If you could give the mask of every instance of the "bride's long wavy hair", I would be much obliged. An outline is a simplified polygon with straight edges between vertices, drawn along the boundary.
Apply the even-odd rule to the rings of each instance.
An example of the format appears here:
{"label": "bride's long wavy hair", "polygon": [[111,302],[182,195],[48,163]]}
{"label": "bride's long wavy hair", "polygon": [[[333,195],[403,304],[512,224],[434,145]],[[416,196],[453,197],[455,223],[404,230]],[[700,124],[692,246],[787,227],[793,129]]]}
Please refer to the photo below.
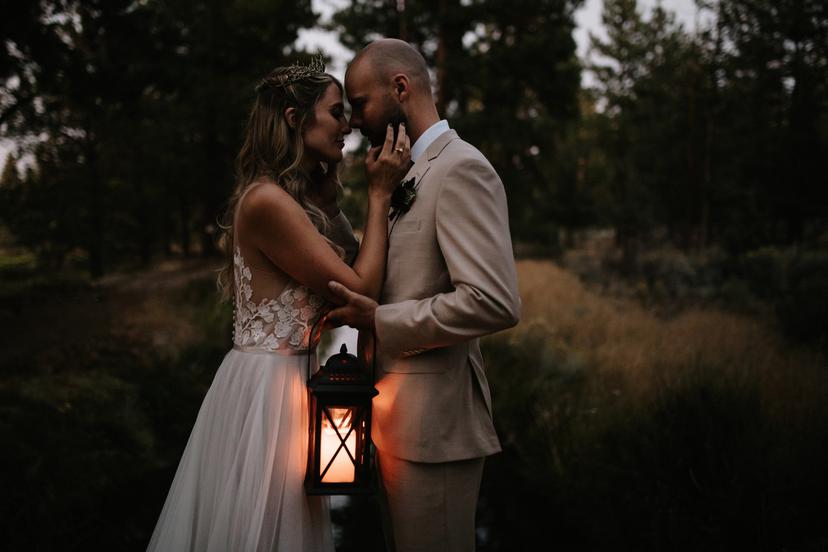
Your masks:
{"label": "bride's long wavy hair", "polygon": [[[251,184],[264,179],[269,180],[280,186],[292,196],[306,212],[312,222],[324,233],[329,220],[322,211],[307,200],[308,188],[312,185],[311,176],[303,167],[304,147],[302,135],[306,125],[314,121],[314,107],[331,84],[335,84],[342,92],[342,84],[332,75],[325,73],[311,73],[297,80],[293,78],[289,67],[280,67],[268,74],[256,87],[256,97],[244,133],[244,140],[236,161],[236,180],[221,227],[223,231],[220,245],[226,256],[226,262],[219,273],[217,283],[225,301],[232,298],[234,286],[234,218],[240,199]],[[295,108],[295,127],[290,127],[283,113],[290,107]]]}

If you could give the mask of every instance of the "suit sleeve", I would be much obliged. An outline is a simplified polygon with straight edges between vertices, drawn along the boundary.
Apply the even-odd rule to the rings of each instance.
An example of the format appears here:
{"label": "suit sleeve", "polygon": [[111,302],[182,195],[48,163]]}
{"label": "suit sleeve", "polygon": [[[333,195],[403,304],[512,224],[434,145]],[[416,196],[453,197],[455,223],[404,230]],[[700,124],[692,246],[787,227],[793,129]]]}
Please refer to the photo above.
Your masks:
{"label": "suit sleeve", "polygon": [[393,357],[411,356],[429,349],[451,345],[514,326],[518,322],[520,310],[516,273],[509,229],[506,196],[501,180],[488,162],[477,157],[459,162],[447,172],[437,201],[436,224],[437,238],[454,290],[420,300],[410,300],[378,307],[375,317],[376,334],[383,353]]}

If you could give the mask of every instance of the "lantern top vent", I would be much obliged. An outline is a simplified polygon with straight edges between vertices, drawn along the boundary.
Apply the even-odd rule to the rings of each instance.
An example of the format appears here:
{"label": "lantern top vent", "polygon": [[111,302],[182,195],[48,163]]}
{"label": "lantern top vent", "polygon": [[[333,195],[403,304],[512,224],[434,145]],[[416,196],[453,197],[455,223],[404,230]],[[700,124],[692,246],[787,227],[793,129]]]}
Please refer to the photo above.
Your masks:
{"label": "lantern top vent", "polygon": [[351,374],[363,372],[362,364],[358,358],[354,355],[349,353],[347,349],[347,345],[343,343],[340,348],[340,352],[331,356],[327,361],[324,367],[325,371],[331,374]]}
{"label": "lantern top vent", "polygon": [[377,392],[373,389],[373,375],[364,365],[358,357],[348,352],[347,346],[343,343],[338,354],[332,355],[322,367],[311,378],[309,384],[312,388],[318,391],[328,389],[332,391],[336,389],[341,392],[358,391],[364,388],[371,388],[373,397]]}

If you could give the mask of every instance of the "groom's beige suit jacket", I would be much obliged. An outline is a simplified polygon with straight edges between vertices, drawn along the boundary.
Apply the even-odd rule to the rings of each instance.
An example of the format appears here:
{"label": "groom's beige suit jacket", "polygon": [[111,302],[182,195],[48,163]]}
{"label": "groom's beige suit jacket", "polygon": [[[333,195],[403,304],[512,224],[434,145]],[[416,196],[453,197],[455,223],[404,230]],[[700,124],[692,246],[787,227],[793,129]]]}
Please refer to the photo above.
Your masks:
{"label": "groom's beige suit jacket", "polygon": [[520,308],[504,186],[492,166],[477,149],[460,139],[455,131],[449,129],[430,144],[405,177],[415,177],[417,196],[409,211],[388,225],[390,234],[386,279],[375,320],[377,342],[377,387],[379,394],[373,401],[373,439],[380,452],[415,462],[444,462],[486,456],[501,450],[493,424],[491,398],[477,338],[517,324]]}

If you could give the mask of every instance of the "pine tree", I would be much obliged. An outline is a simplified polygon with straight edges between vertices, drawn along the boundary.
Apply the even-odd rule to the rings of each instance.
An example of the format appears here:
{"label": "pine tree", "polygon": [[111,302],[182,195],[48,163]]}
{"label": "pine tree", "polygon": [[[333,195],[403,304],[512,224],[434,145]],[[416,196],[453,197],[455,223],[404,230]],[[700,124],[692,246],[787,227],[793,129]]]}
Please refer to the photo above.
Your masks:
{"label": "pine tree", "polygon": [[[251,0],[235,2],[181,0],[134,2],[130,0],[36,3],[38,8],[11,10],[9,14],[25,34],[7,28],[7,47],[0,62],[8,94],[0,105],[0,129],[12,138],[41,137],[34,153],[41,186],[53,186],[49,193],[59,196],[68,188],[62,208],[77,218],[72,228],[87,256],[90,275],[100,276],[108,266],[137,259],[146,263],[158,249],[170,250],[174,241],[186,252],[195,250],[190,237],[197,237],[203,252],[212,251],[215,225],[233,183],[233,163],[256,80],[272,68],[288,61],[299,28],[315,23],[309,0],[266,2]],[[41,235],[42,240],[61,240],[54,232]],[[47,164],[54,173],[43,170]]]}
{"label": "pine tree", "polygon": [[0,174],[0,188],[7,190],[12,190],[16,189],[20,186],[21,180],[20,174],[17,166],[18,160],[13,152],[6,157],[2,172]]}
{"label": "pine tree", "polygon": [[543,241],[553,240],[555,227],[570,214],[579,196],[563,190],[577,190],[575,160],[566,166],[567,158],[560,150],[578,117],[578,93],[580,74],[573,37],[574,12],[582,1],[548,0],[523,0],[507,3],[491,0],[481,0],[469,3],[456,0],[432,0],[425,2],[397,2],[393,10],[388,2],[357,1],[334,15],[332,28],[338,32],[345,45],[356,51],[377,35],[402,38],[418,47],[434,70],[438,110],[463,137],[481,149],[502,177],[508,193],[513,234],[519,238]]}

